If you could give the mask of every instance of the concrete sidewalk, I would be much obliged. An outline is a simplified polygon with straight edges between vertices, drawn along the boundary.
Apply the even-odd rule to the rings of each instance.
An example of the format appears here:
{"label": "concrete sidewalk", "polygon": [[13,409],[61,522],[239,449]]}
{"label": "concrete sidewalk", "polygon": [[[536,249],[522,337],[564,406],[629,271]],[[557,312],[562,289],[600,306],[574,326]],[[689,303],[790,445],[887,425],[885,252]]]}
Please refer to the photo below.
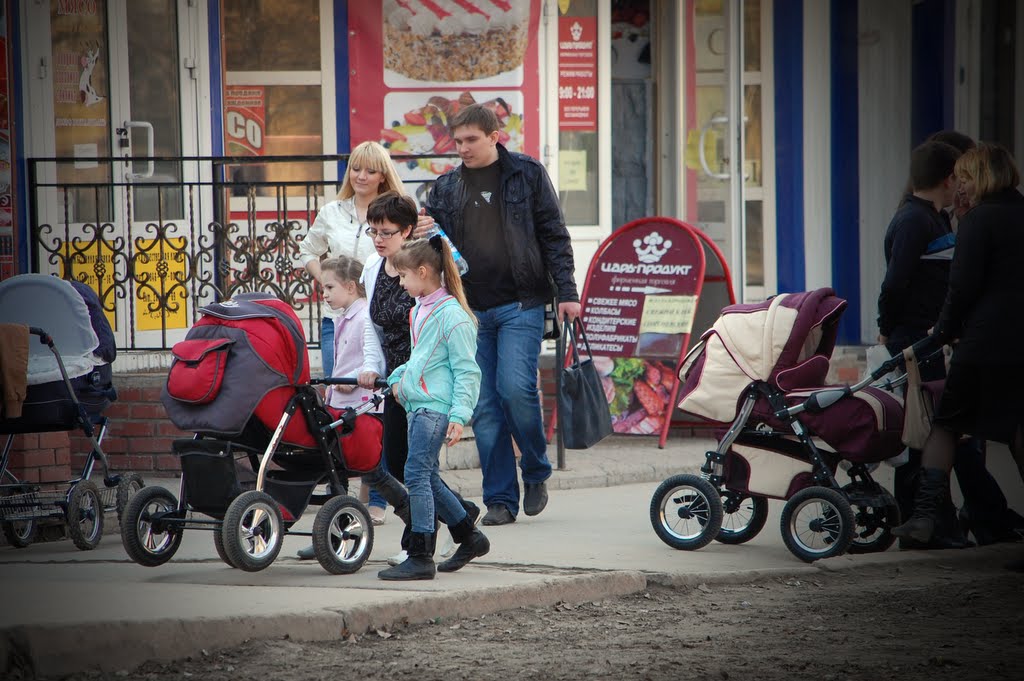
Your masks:
{"label": "concrete sidewalk", "polygon": [[[661,542],[650,527],[649,510],[653,490],[668,475],[697,471],[710,440],[672,439],[663,451],[650,439],[611,438],[592,450],[567,453],[567,469],[555,472],[550,482],[551,498],[548,508],[537,517],[520,516],[514,525],[483,528],[492,542],[492,552],[461,570],[427,582],[383,583],[375,575],[397,549],[401,529],[393,517],[377,529],[370,561],[356,575],[330,576],[315,562],[298,562],[293,555],[309,538],[288,536],[278,560],[263,572],[247,573],[227,567],[216,557],[210,532],[186,531],[179,551],[167,565],[150,569],[131,563],[115,534],[107,535],[95,551],[79,552],[67,541],[33,546],[23,550],[0,548],[0,677],[15,669],[30,669],[37,675],[62,674],[86,669],[129,670],[149,659],[170,660],[255,639],[331,640],[401,623],[476,616],[507,609],[597,600],[642,590],[651,582],[678,585],[745,581],[768,575],[800,575],[877,563],[988,561],[1005,559],[1016,547],[999,546],[960,552],[898,552],[837,558],[807,566],[792,556],[781,542],[778,519],[781,504],[772,503],[768,524],[758,537],[743,546],[710,545],[697,552],[676,552]],[[480,502],[478,469],[450,469],[443,475],[452,486]],[[1009,471],[1012,464],[999,453],[990,453],[990,464]],[[296,529],[309,531],[315,507],[302,518]],[[177,492],[177,480],[147,480]],[[1021,489],[1006,489],[1019,509]]]}

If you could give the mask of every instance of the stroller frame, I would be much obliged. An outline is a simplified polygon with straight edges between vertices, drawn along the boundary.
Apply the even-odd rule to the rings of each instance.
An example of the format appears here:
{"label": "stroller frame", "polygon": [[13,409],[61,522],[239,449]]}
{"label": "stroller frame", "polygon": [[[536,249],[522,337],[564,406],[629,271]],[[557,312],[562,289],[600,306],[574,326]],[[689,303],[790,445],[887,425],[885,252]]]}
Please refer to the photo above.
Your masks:
{"label": "stroller frame", "polygon": [[[98,545],[103,533],[104,513],[116,510],[119,521],[130,498],[144,486],[142,478],[134,473],[111,474],[102,444],[110,420],[105,416],[92,419],[79,399],[72,385],[62,358],[51,336],[42,328],[30,327],[28,332],[46,346],[54,356],[69,397],[76,411],[75,423],[89,441],[90,449],[80,475],[70,480],[45,483],[36,483],[19,480],[9,469],[11,452],[16,431],[9,433],[0,454],[0,481],[7,479],[10,483],[0,485],[0,526],[9,544],[17,548],[25,548],[32,543],[41,524],[53,520],[63,521],[75,546],[82,550],[91,550]],[[91,480],[97,461],[103,468],[103,489]]]}
{"label": "stroller frame", "polygon": [[[872,464],[845,461],[837,454],[821,450],[797,415],[804,412],[821,412],[842,399],[870,385],[900,365],[901,358],[894,358],[855,385],[818,389],[797,405],[787,407],[783,390],[763,381],[754,381],[741,396],[741,408],[715,449],[707,452],[699,475],[685,474],[673,476],[662,483],[651,500],[650,517],[656,533],[666,544],[680,550],[696,550],[715,540],[727,544],[741,544],[754,538],[766,524],[769,496],[731,489],[727,472],[733,444],[760,444],[767,450],[783,451],[810,464],[797,490],[775,497],[786,501],[781,520],[782,535],[787,548],[805,563],[842,554],[884,551],[896,541],[890,530],[900,523],[899,507],[894,497],[871,477]],[[750,427],[748,423],[760,396],[766,399],[776,419],[791,428],[792,434],[766,426]],[[842,464],[852,482],[841,487],[833,471]],[[906,381],[905,377],[876,386],[891,392]]]}
{"label": "stroller frame", "polygon": [[[359,407],[346,409],[341,418],[330,423],[320,395],[312,385],[354,383],[355,379],[312,379],[308,384],[295,386],[296,393],[290,398],[268,443],[262,450],[230,439],[196,438],[175,441],[175,451],[182,457],[182,471],[177,498],[163,487],[147,487],[132,499],[125,512],[121,539],[130,558],[142,566],[153,567],[167,563],[179,548],[184,530],[208,530],[214,533],[214,544],[220,558],[229,566],[254,573],[267,567],[278,557],[286,534],[312,537],[317,560],[332,575],[358,572],[372,551],[374,532],[368,509],[357,499],[337,491],[347,489],[347,474],[332,454],[329,439],[337,426],[351,426],[357,417],[376,408],[383,400],[383,394],[375,394],[371,401]],[[270,470],[270,463],[282,464],[287,458],[279,450],[285,429],[298,410],[302,413],[317,444],[317,449],[297,448],[285,452],[307,455],[317,452],[322,466],[314,469],[306,465]],[[290,529],[309,505],[320,505],[311,533]],[[240,480],[232,451],[241,450],[255,473],[255,480]],[[194,478],[207,472],[218,487],[207,493]],[[334,493],[314,494],[315,487],[327,481]],[[189,457],[195,454],[203,466],[191,465]],[[206,514],[209,519],[195,517],[195,513]]]}

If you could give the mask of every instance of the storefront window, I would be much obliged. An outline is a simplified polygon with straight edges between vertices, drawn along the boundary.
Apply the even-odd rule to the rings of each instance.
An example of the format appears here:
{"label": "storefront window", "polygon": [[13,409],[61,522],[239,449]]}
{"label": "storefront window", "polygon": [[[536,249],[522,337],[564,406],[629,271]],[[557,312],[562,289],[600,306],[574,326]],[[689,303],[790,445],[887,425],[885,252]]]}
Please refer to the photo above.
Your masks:
{"label": "storefront window", "polygon": [[319,71],[321,67],[319,38],[320,32],[319,2],[315,0],[284,2],[277,0],[223,0],[223,20],[225,44],[225,63],[227,71]]}
{"label": "storefront window", "polygon": [[558,32],[559,194],[567,225],[594,225],[599,223],[597,106],[597,0],[574,0],[569,3],[559,3]]}
{"label": "storefront window", "polygon": [[[224,97],[225,153],[230,156],[294,156],[323,154],[323,114],[319,1],[281,3],[268,0],[223,0],[226,83]],[[323,163],[286,162],[261,165],[241,165],[231,169],[231,178],[237,181],[278,182],[320,182],[323,178]],[[289,186],[285,191],[288,196],[305,196],[306,186]],[[256,189],[257,196],[274,196],[277,190],[271,185]]]}
{"label": "storefront window", "polygon": [[654,135],[655,87],[652,79],[651,0],[613,0],[611,10],[611,43],[612,131],[612,229],[617,228],[633,220],[654,214]]}

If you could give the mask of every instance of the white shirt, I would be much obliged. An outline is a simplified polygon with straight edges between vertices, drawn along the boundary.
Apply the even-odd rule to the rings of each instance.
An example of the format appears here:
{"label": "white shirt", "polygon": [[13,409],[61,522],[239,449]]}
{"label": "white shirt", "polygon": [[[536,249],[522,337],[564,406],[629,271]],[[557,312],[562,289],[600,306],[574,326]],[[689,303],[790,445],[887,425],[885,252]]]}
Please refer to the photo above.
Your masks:
{"label": "white shirt", "polygon": [[[321,207],[307,235],[299,243],[299,260],[304,267],[311,261],[319,258],[325,254],[329,257],[346,256],[355,258],[365,263],[370,255],[376,253],[373,243],[373,239],[365,234],[366,222],[359,223],[353,198],[343,200],[334,200]],[[339,317],[339,311],[332,310],[324,304],[322,312],[325,317],[334,318]]]}

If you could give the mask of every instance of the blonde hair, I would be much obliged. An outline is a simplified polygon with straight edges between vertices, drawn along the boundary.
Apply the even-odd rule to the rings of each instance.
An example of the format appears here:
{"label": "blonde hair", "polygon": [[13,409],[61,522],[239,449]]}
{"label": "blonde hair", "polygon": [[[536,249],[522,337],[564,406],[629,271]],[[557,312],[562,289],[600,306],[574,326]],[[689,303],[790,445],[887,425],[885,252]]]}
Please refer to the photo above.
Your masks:
{"label": "blonde hair", "polygon": [[966,181],[974,181],[975,193],[971,200],[975,202],[991,194],[1007,189],[1016,187],[1020,182],[1020,173],[1012,157],[1006,149],[998,145],[982,143],[964,153],[956,162],[954,171],[957,178]]}
{"label": "blonde hair", "polygon": [[446,240],[439,236],[435,236],[428,239],[416,239],[405,242],[400,251],[391,257],[392,265],[399,270],[411,271],[424,266],[440,275],[444,287],[459,303],[476,326],[477,319],[468,304],[458,269]]}
{"label": "blonde hair", "polygon": [[322,261],[320,266],[322,272],[331,272],[340,282],[351,282],[356,284],[357,290],[360,297],[366,298],[365,288],[360,280],[363,269],[363,264],[357,259],[342,255]]}
{"label": "blonde hair", "polygon": [[367,141],[361,143],[354,148],[349,156],[343,181],[342,186],[336,198],[340,200],[351,198],[354,194],[349,172],[352,167],[363,167],[381,172],[383,176],[378,192],[379,194],[389,191],[394,191],[400,194],[404,194],[403,184],[386,149],[378,143],[373,141]]}

